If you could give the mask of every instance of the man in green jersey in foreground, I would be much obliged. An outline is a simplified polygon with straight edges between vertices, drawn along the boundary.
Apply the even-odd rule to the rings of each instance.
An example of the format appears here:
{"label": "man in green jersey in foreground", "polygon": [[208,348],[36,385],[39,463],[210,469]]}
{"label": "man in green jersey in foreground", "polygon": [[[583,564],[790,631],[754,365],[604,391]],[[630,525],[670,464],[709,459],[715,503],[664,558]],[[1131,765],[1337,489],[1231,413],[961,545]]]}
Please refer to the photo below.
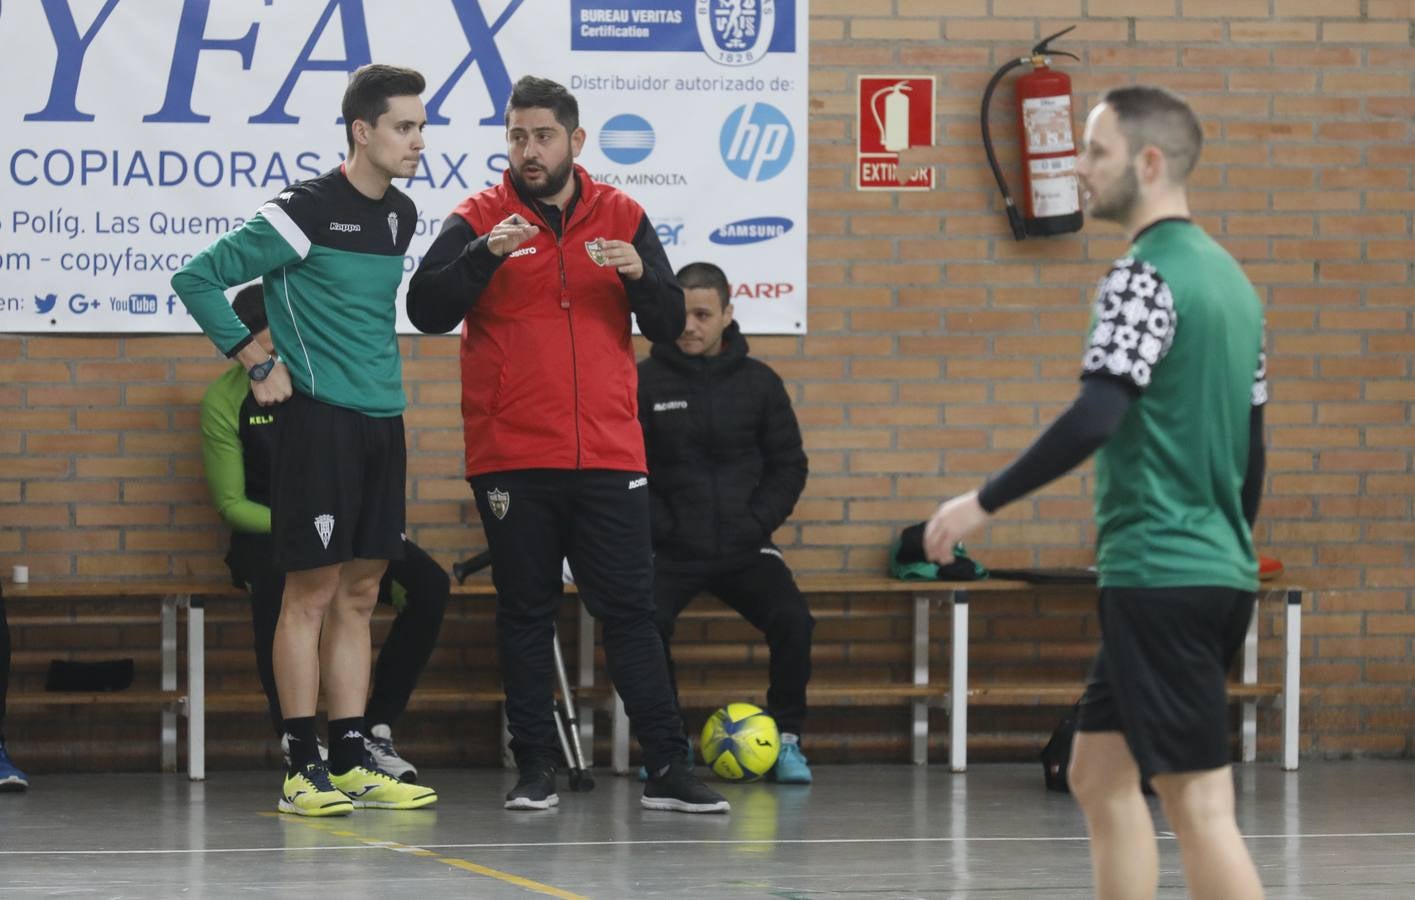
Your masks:
{"label": "man in green jersey in foreground", "polygon": [[989,520],[995,511],[1069,471],[1096,451],[1095,486],[1102,640],[1079,710],[1069,781],[1088,821],[1097,897],[1153,898],[1158,886],[1158,857],[1153,824],[1140,790],[1142,776],[1154,786],[1177,838],[1191,896],[1237,900],[1262,897],[1262,887],[1236,824],[1228,739],[1225,678],[1252,616],[1259,572],[1251,535],[1264,473],[1262,409],[1267,397],[1261,301],[1234,259],[1190,220],[1185,181],[1198,158],[1203,133],[1190,107],[1166,90],[1139,86],[1110,90],[1090,114],[1077,167],[1091,216],[1122,225],[1133,244],[1100,283],[1085,354],[1079,398],[1020,458],[975,491],[942,503],[927,525],[924,546],[931,559],[948,561],[954,543]]}
{"label": "man in green jersey in foreground", "polygon": [[[405,403],[396,330],[395,298],[416,220],[415,206],[391,181],[415,175],[423,146],[425,79],[412,69],[370,64],[354,72],[341,103],[349,151],[346,163],[318,177],[289,186],[237,229],[202,251],[172,278],[173,288],[220,351],[246,365],[255,399],[262,405],[283,404],[277,418],[270,486],[274,563],[287,575],[273,649],[274,672],[291,759],[278,807],[282,812],[312,816],[343,815],[358,807],[410,809],[435,803],[435,790],[398,781],[366,759],[364,722],[371,658],[370,619],[388,561],[404,557],[406,456],[402,415]],[[262,349],[226,301],[223,290],[261,276],[276,355]],[[328,766],[319,758],[314,719],[322,681],[330,713]]]}

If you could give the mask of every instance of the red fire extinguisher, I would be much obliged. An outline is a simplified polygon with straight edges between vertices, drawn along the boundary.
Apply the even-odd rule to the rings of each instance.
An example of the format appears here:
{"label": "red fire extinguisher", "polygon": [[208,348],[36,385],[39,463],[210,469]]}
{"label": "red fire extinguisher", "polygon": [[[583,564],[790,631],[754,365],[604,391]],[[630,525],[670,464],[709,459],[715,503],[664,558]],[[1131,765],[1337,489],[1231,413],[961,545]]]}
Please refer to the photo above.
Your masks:
{"label": "red fire extinguisher", "polygon": [[[1019,241],[1028,236],[1044,236],[1079,231],[1083,224],[1079,185],[1075,174],[1076,150],[1072,117],[1071,80],[1065,73],[1050,68],[1052,54],[1080,59],[1073,54],[1048,48],[1049,42],[1073,30],[1075,25],[1046,38],[1034,46],[1029,56],[1011,60],[993,75],[983,94],[981,113],[982,138],[987,157],[1005,202],[1006,210],[1014,237]],[[989,125],[990,104],[994,90],[1009,70],[1027,64],[1033,69],[1016,81],[1016,102],[1020,140],[1022,144],[1023,211],[1019,211],[998,164],[992,144]]]}

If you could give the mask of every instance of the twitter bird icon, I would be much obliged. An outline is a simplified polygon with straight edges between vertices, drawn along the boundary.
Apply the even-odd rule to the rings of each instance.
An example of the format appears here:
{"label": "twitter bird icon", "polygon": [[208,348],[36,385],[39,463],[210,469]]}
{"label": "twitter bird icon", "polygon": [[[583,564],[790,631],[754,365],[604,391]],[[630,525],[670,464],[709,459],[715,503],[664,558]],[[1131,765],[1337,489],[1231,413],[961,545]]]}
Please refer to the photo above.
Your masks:
{"label": "twitter bird icon", "polygon": [[48,314],[54,307],[57,301],[57,297],[55,293],[50,293],[44,297],[35,296],[35,310],[37,314]]}

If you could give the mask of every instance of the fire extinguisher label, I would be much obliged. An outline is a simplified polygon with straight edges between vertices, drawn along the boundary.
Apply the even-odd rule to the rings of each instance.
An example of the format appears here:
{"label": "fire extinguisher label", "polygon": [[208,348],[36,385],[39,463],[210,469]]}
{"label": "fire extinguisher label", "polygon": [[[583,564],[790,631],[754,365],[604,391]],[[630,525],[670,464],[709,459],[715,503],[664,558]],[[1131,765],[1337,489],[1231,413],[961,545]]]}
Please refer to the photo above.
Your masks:
{"label": "fire extinguisher label", "polygon": [[1074,172],[1068,171],[1057,175],[1037,176],[1034,168],[1034,174],[1031,180],[1031,206],[1033,214],[1039,218],[1074,214],[1080,211],[1079,190]]}
{"label": "fire extinguisher label", "polygon": [[1071,99],[1069,95],[1047,97],[1028,98],[1023,101],[1023,123],[1026,134],[1028,153],[1041,154],[1071,152],[1075,150],[1072,128]]}

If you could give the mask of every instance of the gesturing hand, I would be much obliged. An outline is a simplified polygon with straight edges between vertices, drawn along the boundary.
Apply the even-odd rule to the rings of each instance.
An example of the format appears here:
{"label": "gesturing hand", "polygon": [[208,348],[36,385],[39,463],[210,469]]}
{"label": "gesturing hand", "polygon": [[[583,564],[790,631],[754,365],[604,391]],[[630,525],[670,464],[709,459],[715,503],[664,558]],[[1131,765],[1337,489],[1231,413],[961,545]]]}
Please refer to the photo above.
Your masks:
{"label": "gesturing hand", "polygon": [[512,252],[537,233],[538,227],[517,214],[513,214],[495,225],[487,235],[487,247],[495,256],[503,257]]}
{"label": "gesturing hand", "polygon": [[600,243],[605,257],[605,265],[614,267],[622,276],[631,281],[635,281],[642,277],[644,270],[642,260],[633,244],[625,241],[600,239]]}

